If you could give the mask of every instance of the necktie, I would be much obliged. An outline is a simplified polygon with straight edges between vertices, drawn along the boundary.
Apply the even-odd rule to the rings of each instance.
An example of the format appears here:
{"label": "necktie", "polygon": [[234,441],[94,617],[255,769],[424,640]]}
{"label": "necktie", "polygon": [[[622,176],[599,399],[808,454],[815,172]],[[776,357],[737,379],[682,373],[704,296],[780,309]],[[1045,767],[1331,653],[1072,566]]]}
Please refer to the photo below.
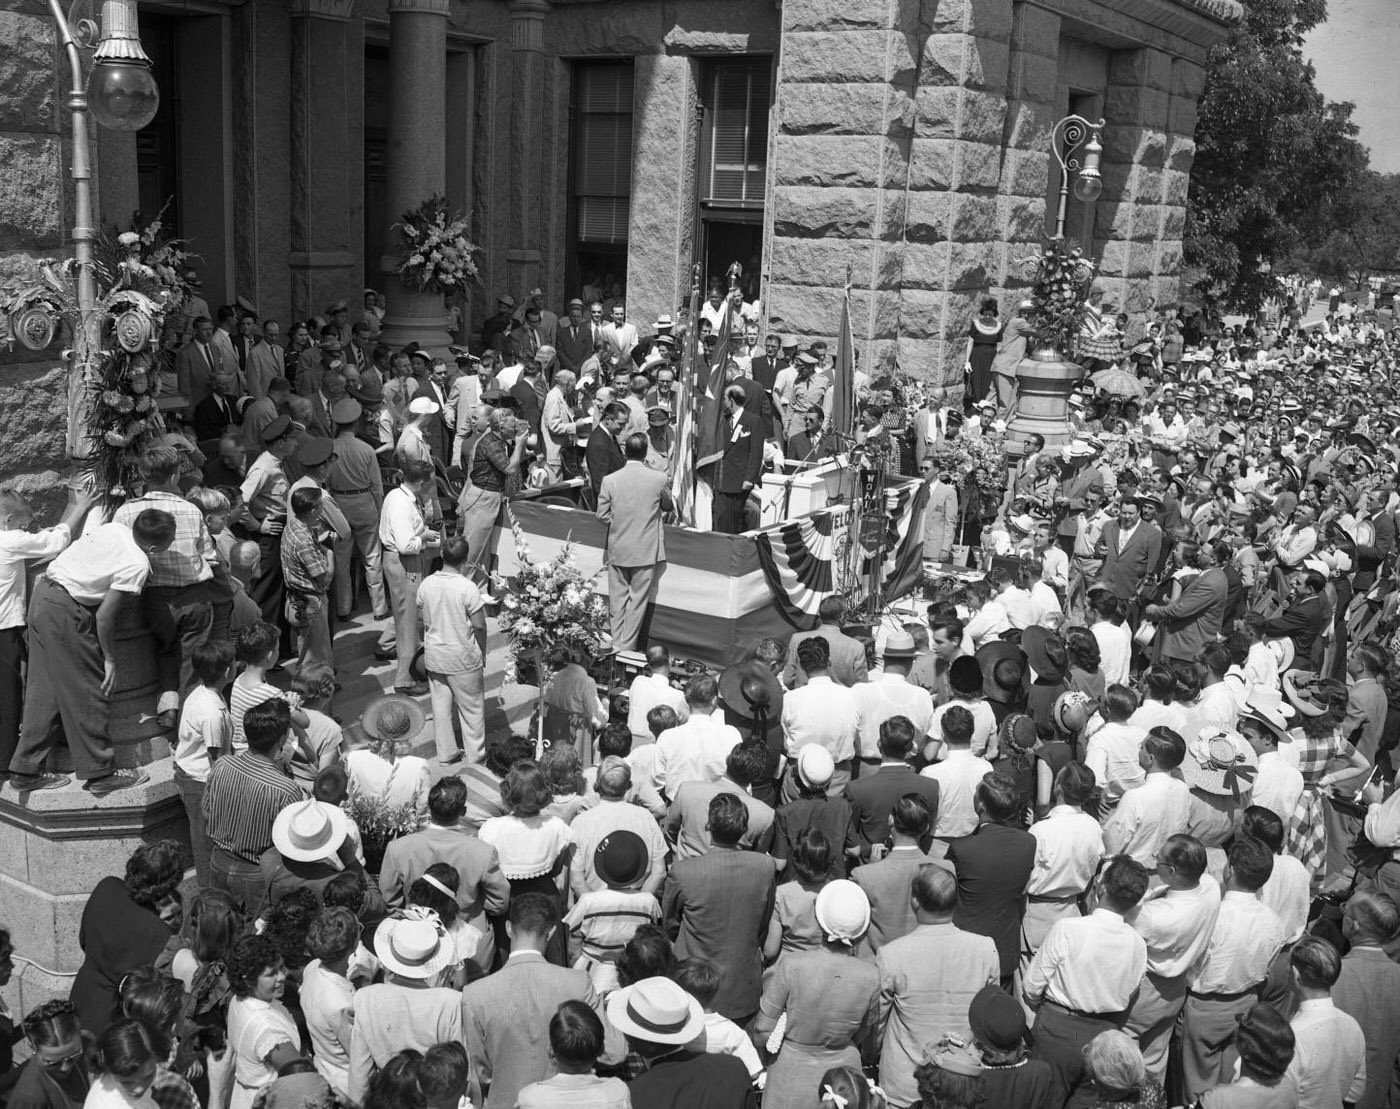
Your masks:
{"label": "necktie", "polygon": [[215,372],[215,367],[211,348],[206,344],[201,344],[204,353],[211,373]]}

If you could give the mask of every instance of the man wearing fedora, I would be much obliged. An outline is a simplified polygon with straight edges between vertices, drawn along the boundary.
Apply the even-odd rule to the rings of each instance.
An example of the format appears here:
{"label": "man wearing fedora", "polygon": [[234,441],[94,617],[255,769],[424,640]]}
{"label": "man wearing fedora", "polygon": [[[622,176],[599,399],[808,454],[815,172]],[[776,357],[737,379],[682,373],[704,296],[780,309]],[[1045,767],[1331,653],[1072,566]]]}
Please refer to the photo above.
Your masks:
{"label": "man wearing fedora", "polygon": [[302,887],[311,890],[319,899],[325,886],[338,875],[347,871],[363,871],[354,841],[349,838],[349,819],[339,805],[308,798],[285,806],[277,815],[272,825],[272,845],[258,860],[264,884],[264,905],[275,905],[286,895]]}
{"label": "man wearing fedora", "polygon": [[629,1083],[630,1104],[636,1109],[706,1109],[723,1106],[727,1109],[753,1109],[757,1097],[744,1064],[736,1055],[693,1051],[688,1048],[705,1032],[706,1015],[699,1002],[668,977],[649,977],[610,994],[607,1006],[608,1023],[625,1037],[628,1049],[646,1061],[646,1069]]}
{"label": "man wearing fedora", "polygon": [[884,722],[898,715],[914,724],[917,742],[921,743],[931,729],[934,713],[934,703],[931,693],[908,680],[916,652],[913,635],[902,629],[886,638],[882,656],[883,668],[881,673],[851,687],[851,695],[859,710],[859,734],[857,739],[856,758],[861,766],[872,770],[881,764],[880,737]]}

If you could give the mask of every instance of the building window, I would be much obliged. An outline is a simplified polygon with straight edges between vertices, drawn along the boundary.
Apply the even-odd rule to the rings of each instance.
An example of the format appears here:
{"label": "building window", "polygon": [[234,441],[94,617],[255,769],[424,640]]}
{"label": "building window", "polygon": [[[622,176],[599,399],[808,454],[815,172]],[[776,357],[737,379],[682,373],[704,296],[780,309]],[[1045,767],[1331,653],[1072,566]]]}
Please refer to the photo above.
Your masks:
{"label": "building window", "polygon": [[707,83],[708,111],[706,171],[702,189],[702,201],[718,205],[740,207],[761,207],[764,199],[768,137],[768,120],[771,97],[771,60],[767,57],[720,61],[710,63]]}
{"label": "building window", "polygon": [[575,64],[571,224],[574,247],[570,261],[569,288],[574,291],[588,287],[590,294],[599,288],[605,297],[614,285],[625,285],[632,164],[632,147],[634,66],[631,60]]}

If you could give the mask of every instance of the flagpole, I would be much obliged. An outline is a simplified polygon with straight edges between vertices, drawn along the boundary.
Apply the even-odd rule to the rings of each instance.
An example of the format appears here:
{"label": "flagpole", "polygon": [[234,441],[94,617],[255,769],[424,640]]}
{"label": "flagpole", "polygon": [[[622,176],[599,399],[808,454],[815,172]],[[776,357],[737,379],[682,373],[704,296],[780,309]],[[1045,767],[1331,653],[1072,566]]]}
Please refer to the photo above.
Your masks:
{"label": "flagpole", "polygon": [[695,474],[693,445],[697,418],[696,364],[699,341],[698,323],[701,282],[701,266],[698,261],[693,266],[687,326],[680,378],[682,391],[677,404],[677,426],[668,467],[678,519],[685,526],[694,526]]}

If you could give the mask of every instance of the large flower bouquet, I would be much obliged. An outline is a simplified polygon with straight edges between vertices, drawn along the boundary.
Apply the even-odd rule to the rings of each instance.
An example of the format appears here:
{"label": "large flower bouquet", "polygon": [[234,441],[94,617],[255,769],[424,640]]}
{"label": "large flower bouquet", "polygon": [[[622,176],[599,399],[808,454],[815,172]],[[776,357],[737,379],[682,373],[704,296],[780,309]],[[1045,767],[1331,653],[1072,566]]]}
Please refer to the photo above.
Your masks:
{"label": "large flower bouquet", "polygon": [[368,870],[376,874],[380,871],[386,846],[395,839],[419,830],[422,823],[418,812],[412,804],[390,804],[380,797],[365,794],[353,785],[341,807],[359,830]]}
{"label": "large flower bouquet", "polygon": [[1023,260],[1022,265],[1032,275],[1033,283],[1030,298],[1034,306],[1033,329],[1034,346],[1039,349],[1050,349],[1068,357],[1074,351],[1074,343],[1084,327],[1088,312],[1087,301],[1094,275],[1095,264],[1085,257],[1080,247],[1062,238],[1049,241],[1042,253]]}
{"label": "large flower bouquet", "polygon": [[597,657],[607,632],[609,617],[607,602],[594,592],[592,580],[580,570],[569,544],[548,564],[534,561],[520,523],[510,514],[511,529],[520,570],[513,583],[495,575],[492,588],[501,599],[498,622],[509,638],[516,668],[524,660],[536,665],[543,685],[543,663],[549,654],[564,648],[574,648],[586,656]]}
{"label": "large flower bouquet", "polygon": [[83,394],[73,407],[71,438],[79,457],[85,457],[99,488],[109,497],[122,497],[135,477],[140,455],[165,429],[155,401],[160,389],[160,373],[171,352],[161,350],[160,336],[166,319],[181,310],[190,294],[184,278],[190,257],[182,240],[163,239],[160,217],[139,231],[102,227],[94,240],[92,273],[96,283],[97,347],[92,347],[78,299],[79,268],[74,259],[34,261],[19,284],[0,291],[0,311],[13,321],[16,337],[33,349],[43,349],[54,339],[54,323],[65,323],[74,346],[62,356],[81,370]]}
{"label": "large flower bouquet", "polygon": [[985,433],[980,436],[943,441],[934,449],[935,467],[949,475],[949,480],[958,490],[963,513],[974,518],[994,513],[1005,491],[1007,480],[1007,461],[1003,436],[998,433]]}
{"label": "large flower bouquet", "polygon": [[464,291],[469,284],[480,279],[473,255],[481,249],[467,238],[468,220],[461,214],[451,215],[445,197],[434,196],[414,211],[404,213],[396,227],[400,234],[400,259],[396,272],[407,288],[422,292],[453,293]]}

